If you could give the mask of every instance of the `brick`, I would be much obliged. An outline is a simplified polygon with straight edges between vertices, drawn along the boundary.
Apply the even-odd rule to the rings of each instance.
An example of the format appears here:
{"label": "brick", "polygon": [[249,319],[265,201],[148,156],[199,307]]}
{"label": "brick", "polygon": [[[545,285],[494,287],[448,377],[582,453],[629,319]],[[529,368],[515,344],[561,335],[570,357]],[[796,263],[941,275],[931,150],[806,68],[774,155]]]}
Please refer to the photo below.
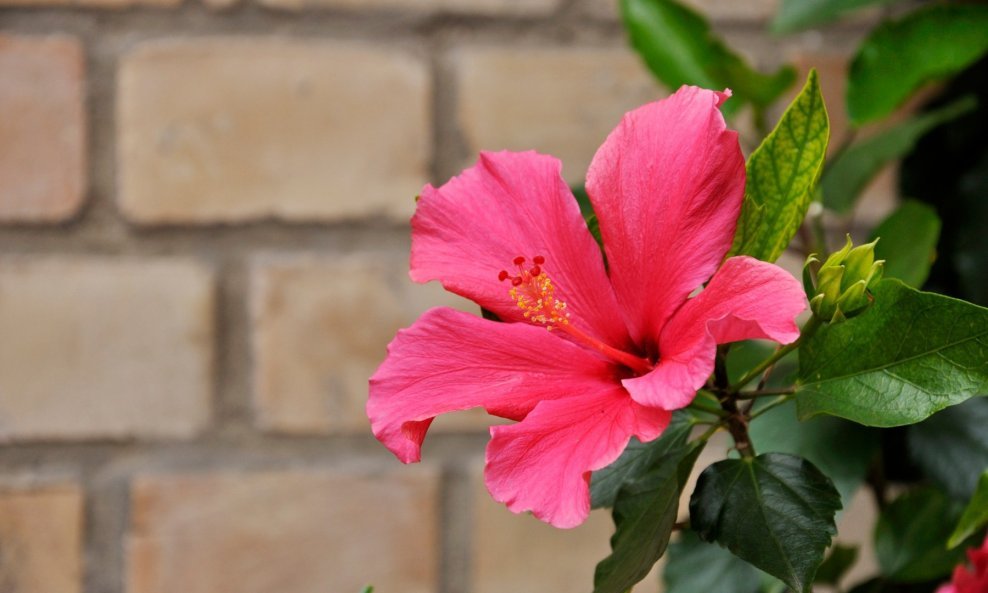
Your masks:
{"label": "brick", "polygon": [[210,272],[192,261],[165,258],[141,259],[11,257],[0,260],[0,419],[0,440],[60,440],[77,438],[186,437],[196,433],[208,422],[213,326],[213,290]]}
{"label": "brick", "polygon": [[[370,432],[364,408],[367,396],[367,381],[385,357],[385,349],[399,328],[410,325],[424,310],[436,306],[454,306],[478,313],[475,305],[443,291],[437,282],[419,286],[407,279],[407,260],[396,256],[367,253],[336,258],[306,256],[257,258],[252,267],[250,304],[252,321],[255,403],[258,422],[266,430],[295,433]],[[469,430],[489,426],[491,420],[479,410],[449,415],[438,420],[433,429]]]}
{"label": "brick", "polygon": [[506,16],[532,16],[549,14],[560,6],[560,0],[258,0],[262,5],[272,8],[295,10],[306,8],[323,8],[344,10],[379,11],[383,10],[421,12],[445,12]]}
{"label": "brick", "polygon": [[0,222],[55,222],[70,218],[80,209],[86,190],[86,151],[84,103],[85,89],[84,59],[82,46],[76,38],[59,35],[49,37],[0,35],[0,113],[4,114],[0,122]]}
{"label": "brick", "polygon": [[[593,511],[587,521],[578,528],[563,530],[552,527],[527,514],[516,515],[501,504],[493,502],[484,485],[479,468],[475,471],[474,508],[472,592],[477,593],[542,593],[548,591],[587,591],[592,590],[594,567],[610,553],[609,540],[614,530],[609,513],[601,510]],[[658,569],[653,569],[652,573],[635,588],[635,593],[657,593],[659,589]]]}
{"label": "brick", "polygon": [[[741,21],[763,21],[771,19],[776,14],[779,0],[750,0],[742,2],[735,0],[683,0],[685,4],[697,11],[710,20]],[[600,18],[617,19],[619,15],[618,0],[586,0],[588,12],[593,16]]]}
{"label": "brick", "polygon": [[273,218],[295,221],[333,221],[379,216],[405,221],[413,210],[413,197],[425,182],[429,155],[429,81],[424,62],[401,50],[344,43],[263,38],[218,38],[149,42],[124,57],[118,80],[118,163],[120,207],[130,220],[144,224],[217,223]]}
{"label": "brick", "polygon": [[0,0],[0,6],[58,7],[65,6],[101,9],[121,9],[138,6],[147,6],[160,8],[175,7],[181,4],[182,0]]}
{"label": "brick", "polygon": [[67,483],[13,487],[0,485],[0,582],[2,590],[19,593],[78,593],[82,591],[82,554],[83,496],[80,488],[75,483]]}
{"label": "brick", "polygon": [[322,470],[141,476],[133,484],[131,525],[127,540],[127,593],[301,593],[356,592],[369,583],[381,591],[400,591],[404,593],[433,593],[437,592],[438,542],[438,477],[435,471],[421,467],[398,467],[393,475]]}
{"label": "brick", "polygon": [[459,78],[459,96],[458,121],[471,154],[464,165],[473,163],[479,150],[522,150],[533,149],[562,158],[564,177],[571,183],[582,182],[592,156],[626,111],[659,97],[659,89],[630,50],[607,48],[472,48],[462,50],[454,59]]}

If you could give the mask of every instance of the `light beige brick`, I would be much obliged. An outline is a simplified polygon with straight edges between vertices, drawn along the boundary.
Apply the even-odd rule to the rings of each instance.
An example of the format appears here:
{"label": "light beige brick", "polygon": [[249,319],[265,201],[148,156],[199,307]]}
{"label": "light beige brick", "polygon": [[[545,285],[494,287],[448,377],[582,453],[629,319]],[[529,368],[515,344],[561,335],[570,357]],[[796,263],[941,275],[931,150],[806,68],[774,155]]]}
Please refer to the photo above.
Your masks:
{"label": "light beige brick", "polygon": [[[251,292],[255,404],[259,424],[267,430],[301,433],[352,432],[369,434],[369,424],[364,410],[367,397],[368,379],[385,357],[385,349],[399,328],[410,325],[423,311],[435,306],[454,306],[479,314],[477,306],[443,291],[437,282],[418,286],[407,278],[407,261],[403,255],[364,254],[335,258],[308,256],[259,258],[252,267]],[[479,410],[448,415],[438,420],[433,429],[479,429],[493,422]]]}
{"label": "light beige brick", "polygon": [[[473,593],[542,593],[550,591],[590,591],[593,587],[594,566],[610,554],[609,538],[615,530],[609,512],[602,510],[593,511],[585,523],[574,529],[561,530],[545,524],[528,514],[516,515],[489,497],[478,468],[475,475],[472,588]],[[635,593],[658,593],[660,586],[657,568],[635,588]]]}
{"label": "light beige brick", "polygon": [[[700,13],[709,20],[722,20],[739,21],[750,20],[763,21],[771,18],[777,13],[778,0],[683,0],[684,3]],[[619,0],[585,0],[589,11],[594,17],[615,19],[619,18]]]}
{"label": "light beige brick", "polygon": [[194,262],[175,259],[115,259],[88,257],[45,258],[25,257],[0,259],[0,440],[145,437],[185,437],[195,434],[208,422],[213,326],[213,290],[210,272]]}
{"label": "light beige brick", "polygon": [[659,98],[659,89],[630,50],[619,48],[474,48],[461,50],[455,57],[459,94],[458,121],[471,153],[465,165],[474,163],[478,150],[522,150],[533,149],[562,158],[564,177],[571,183],[582,182],[592,157],[609,132],[617,125],[625,112],[651,100]]}
{"label": "light beige brick", "polygon": [[532,16],[549,14],[560,5],[560,0],[258,0],[262,5],[274,8],[294,10],[305,8],[326,8],[347,10],[378,11],[446,12],[491,15],[524,16]]}
{"label": "light beige brick", "polygon": [[230,471],[215,474],[143,476],[135,481],[132,494],[132,522],[129,534],[126,593],[294,593],[357,592],[370,583],[382,592],[429,593],[437,592],[438,544],[437,522],[438,473],[421,467],[396,467],[393,474],[315,470],[244,473]]}
{"label": "light beige brick", "polygon": [[82,558],[83,496],[80,488],[71,482],[19,487],[0,486],[0,578],[0,589],[16,593],[79,593],[82,589]]}
{"label": "light beige brick", "polygon": [[123,9],[138,6],[147,6],[163,8],[179,6],[183,0],[0,0],[0,6],[54,7],[63,6],[73,6],[85,8],[106,9]]}
{"label": "light beige brick", "polygon": [[82,204],[86,190],[86,150],[84,105],[85,87],[84,59],[82,47],[76,38],[62,35],[45,37],[0,35],[0,130],[0,222],[52,222],[64,220],[74,215]]}
{"label": "light beige brick", "polygon": [[404,220],[413,212],[413,198],[426,180],[430,135],[428,123],[429,83],[424,63],[403,50],[377,46],[268,38],[214,38],[150,42],[124,57],[118,80],[118,161],[120,205],[126,216],[137,223],[218,223],[270,218],[298,221],[352,219],[378,215]]}

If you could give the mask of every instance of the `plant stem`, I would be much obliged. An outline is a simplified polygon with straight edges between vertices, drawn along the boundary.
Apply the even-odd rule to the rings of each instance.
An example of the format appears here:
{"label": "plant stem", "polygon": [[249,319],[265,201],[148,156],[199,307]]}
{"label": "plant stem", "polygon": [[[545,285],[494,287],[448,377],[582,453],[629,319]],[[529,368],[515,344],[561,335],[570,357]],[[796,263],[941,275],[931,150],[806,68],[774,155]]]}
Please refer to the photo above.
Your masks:
{"label": "plant stem", "polygon": [[749,421],[753,420],[759,416],[766,413],[772,409],[787,402],[793,397],[790,393],[779,397],[758,410],[749,417]]}
{"label": "plant stem", "polygon": [[738,393],[740,389],[762,374],[766,370],[792,351],[798,348],[802,342],[816,332],[820,325],[820,321],[816,316],[812,316],[807,322],[802,329],[799,338],[795,341],[787,345],[780,348],[768,358],[764,360],[746,373],[735,385],[729,387],[728,390],[733,393]]}
{"label": "plant stem", "polygon": [[782,395],[791,395],[795,393],[795,387],[788,387],[790,388],[774,389],[761,389],[753,391],[743,392],[736,393],[736,399],[741,400],[755,399],[762,397]]}
{"label": "plant stem", "polygon": [[726,416],[726,414],[722,409],[709,406],[704,403],[698,401],[694,399],[694,400],[689,406],[693,408],[722,418]]}

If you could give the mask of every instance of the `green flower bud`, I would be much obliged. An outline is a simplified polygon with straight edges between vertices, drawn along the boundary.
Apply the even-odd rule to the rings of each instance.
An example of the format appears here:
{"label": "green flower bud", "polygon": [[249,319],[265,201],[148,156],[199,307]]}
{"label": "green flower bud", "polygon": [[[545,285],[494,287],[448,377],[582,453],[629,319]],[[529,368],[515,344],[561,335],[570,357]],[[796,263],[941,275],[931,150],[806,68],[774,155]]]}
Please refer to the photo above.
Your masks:
{"label": "green flower bud", "polygon": [[882,277],[884,260],[875,261],[874,249],[877,241],[856,247],[848,236],[845,246],[840,250],[830,255],[816,272],[816,280],[815,287],[812,278],[811,268],[820,263],[815,255],[811,255],[804,266],[803,277],[804,285],[813,313],[822,320],[833,322],[839,322],[859,314],[871,304],[869,289]]}

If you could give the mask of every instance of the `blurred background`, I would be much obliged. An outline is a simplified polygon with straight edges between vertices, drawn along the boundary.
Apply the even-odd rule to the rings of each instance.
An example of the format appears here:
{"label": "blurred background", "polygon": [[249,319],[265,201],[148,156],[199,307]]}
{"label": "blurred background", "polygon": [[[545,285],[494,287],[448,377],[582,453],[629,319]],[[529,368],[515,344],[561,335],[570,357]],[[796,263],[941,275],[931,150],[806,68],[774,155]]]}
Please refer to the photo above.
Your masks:
{"label": "blurred background", "polygon": [[[396,330],[433,305],[475,308],[433,286],[414,286],[407,280],[408,220],[422,184],[442,182],[474,161],[478,149],[535,149],[562,157],[566,179],[578,185],[595,150],[626,110],[667,94],[628,47],[614,0],[0,0],[0,593],[354,593],[372,583],[378,593],[510,593],[589,591],[594,564],[607,554],[611,518],[599,512],[576,531],[556,531],[490,501],[480,478],[488,422],[481,414],[459,414],[436,421],[420,466],[404,467],[372,438],[363,410],[367,383]],[[836,140],[848,128],[841,104],[847,59],[880,15],[873,9],[825,29],[771,37],[765,30],[777,7],[773,0],[691,0],[732,47],[765,71],[787,62],[819,70]],[[895,206],[892,169],[870,184],[855,220],[871,226]],[[842,538],[864,542],[869,534],[865,497],[842,517]],[[750,118],[743,112],[736,122],[752,146]],[[657,592],[658,578],[636,589]],[[723,447],[706,449],[712,459],[723,455]],[[860,572],[870,572],[867,550]]]}

